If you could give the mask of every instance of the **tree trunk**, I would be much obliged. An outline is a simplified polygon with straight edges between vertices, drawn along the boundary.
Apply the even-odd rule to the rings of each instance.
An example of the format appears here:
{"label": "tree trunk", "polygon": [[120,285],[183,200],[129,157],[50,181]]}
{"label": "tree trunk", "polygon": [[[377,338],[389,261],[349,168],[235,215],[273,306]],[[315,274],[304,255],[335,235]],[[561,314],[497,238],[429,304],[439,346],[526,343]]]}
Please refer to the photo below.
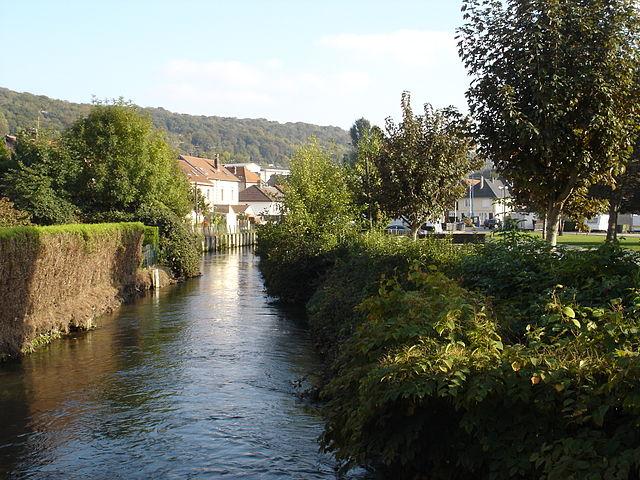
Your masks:
{"label": "tree trunk", "polygon": [[559,206],[554,204],[551,204],[548,209],[546,216],[546,240],[550,245],[555,247],[557,244],[557,240],[561,210]]}
{"label": "tree trunk", "polygon": [[547,221],[547,217],[546,212],[544,216],[543,215],[542,224],[541,235],[543,240],[547,239],[546,238]]}
{"label": "tree trunk", "polygon": [[607,233],[606,240],[608,242],[612,242],[617,240],[617,225],[619,209],[619,205],[617,201],[612,198],[609,203],[609,216]]}

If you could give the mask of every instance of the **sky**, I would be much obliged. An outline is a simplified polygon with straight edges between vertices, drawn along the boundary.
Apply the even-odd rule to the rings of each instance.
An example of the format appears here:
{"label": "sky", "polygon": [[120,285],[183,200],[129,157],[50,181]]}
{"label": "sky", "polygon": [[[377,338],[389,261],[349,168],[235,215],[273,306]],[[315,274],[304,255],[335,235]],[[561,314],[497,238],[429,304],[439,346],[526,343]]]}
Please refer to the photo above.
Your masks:
{"label": "sky", "polygon": [[469,83],[456,49],[455,30],[461,24],[460,0],[236,0],[232,1],[204,0],[64,0],[0,0],[0,41],[5,55],[0,65],[0,86],[76,102],[90,102],[93,95],[101,99],[123,97],[142,106],[162,107],[180,113],[266,119],[283,122],[298,121],[348,128],[356,118],[364,117],[381,126],[387,116],[398,119],[401,92],[410,90],[416,111],[427,101],[438,107],[452,105],[466,111],[465,91]]}

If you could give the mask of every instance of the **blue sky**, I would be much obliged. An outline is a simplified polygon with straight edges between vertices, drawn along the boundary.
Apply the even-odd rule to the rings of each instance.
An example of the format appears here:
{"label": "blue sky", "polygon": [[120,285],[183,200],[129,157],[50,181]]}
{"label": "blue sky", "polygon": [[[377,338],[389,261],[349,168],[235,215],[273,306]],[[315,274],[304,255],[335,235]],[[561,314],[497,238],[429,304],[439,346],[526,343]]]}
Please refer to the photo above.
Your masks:
{"label": "blue sky", "polygon": [[287,0],[183,1],[114,0],[88,1],[0,0],[0,42],[5,54],[0,69],[0,86],[85,103],[94,95],[100,98],[124,97],[144,106],[159,106],[182,113],[271,119],[281,121],[301,121],[346,127],[361,115],[381,124],[388,115],[398,117],[401,90],[411,90],[416,108],[427,100],[437,106],[451,105],[466,109],[464,94],[468,81],[455,49],[455,28],[461,23],[460,0],[384,1]]}

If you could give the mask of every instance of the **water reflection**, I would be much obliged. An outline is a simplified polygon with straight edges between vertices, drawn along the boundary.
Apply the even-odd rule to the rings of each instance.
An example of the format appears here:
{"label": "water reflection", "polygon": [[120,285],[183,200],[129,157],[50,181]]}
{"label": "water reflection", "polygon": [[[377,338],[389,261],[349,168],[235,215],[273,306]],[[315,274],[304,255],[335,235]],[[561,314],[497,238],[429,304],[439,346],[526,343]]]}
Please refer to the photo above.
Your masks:
{"label": "water reflection", "polygon": [[205,258],[202,277],[137,301],[102,319],[100,329],[58,342],[18,363],[0,366],[0,478],[219,478],[334,478],[334,461],[318,452],[317,438],[321,430],[321,419],[293,394],[292,381],[319,370],[306,330],[267,301],[257,267],[257,258],[247,250]]}

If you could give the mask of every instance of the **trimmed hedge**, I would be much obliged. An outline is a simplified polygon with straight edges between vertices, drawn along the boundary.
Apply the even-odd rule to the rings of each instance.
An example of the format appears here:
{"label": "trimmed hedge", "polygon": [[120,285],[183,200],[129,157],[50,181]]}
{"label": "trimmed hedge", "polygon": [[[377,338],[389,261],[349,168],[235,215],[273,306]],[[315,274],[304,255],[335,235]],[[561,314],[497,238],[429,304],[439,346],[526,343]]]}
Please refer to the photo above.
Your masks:
{"label": "trimmed hedge", "polygon": [[0,356],[14,355],[31,350],[43,338],[52,338],[73,329],[90,327],[95,316],[116,307],[122,299],[132,294],[135,287],[145,225],[138,223],[118,223],[114,224],[78,224],[37,227],[28,226],[22,227],[0,228]]}

